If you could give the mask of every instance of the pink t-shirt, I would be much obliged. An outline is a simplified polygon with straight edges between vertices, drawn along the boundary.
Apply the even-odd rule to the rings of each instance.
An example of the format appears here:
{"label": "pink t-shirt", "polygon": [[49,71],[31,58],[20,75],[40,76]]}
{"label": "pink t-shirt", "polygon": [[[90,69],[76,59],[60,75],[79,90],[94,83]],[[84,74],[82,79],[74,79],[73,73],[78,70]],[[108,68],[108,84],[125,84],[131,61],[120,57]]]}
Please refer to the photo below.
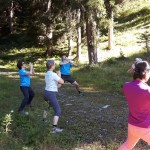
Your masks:
{"label": "pink t-shirt", "polygon": [[135,81],[125,83],[123,87],[123,91],[125,95],[128,105],[129,109],[128,122],[129,123],[136,126],[144,128],[150,128],[150,87],[145,83],[139,80],[133,80]]}

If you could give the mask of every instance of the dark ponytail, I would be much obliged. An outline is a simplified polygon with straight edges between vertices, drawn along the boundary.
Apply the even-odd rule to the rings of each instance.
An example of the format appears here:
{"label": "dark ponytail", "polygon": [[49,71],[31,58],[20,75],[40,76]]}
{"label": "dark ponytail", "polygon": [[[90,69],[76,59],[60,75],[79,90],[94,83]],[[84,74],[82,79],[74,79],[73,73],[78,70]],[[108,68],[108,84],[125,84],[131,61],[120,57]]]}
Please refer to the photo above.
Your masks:
{"label": "dark ponytail", "polygon": [[145,75],[147,71],[150,71],[150,67],[147,61],[142,61],[136,64],[135,65],[134,74],[133,75],[133,79],[137,79],[137,78],[141,79],[145,78]]}

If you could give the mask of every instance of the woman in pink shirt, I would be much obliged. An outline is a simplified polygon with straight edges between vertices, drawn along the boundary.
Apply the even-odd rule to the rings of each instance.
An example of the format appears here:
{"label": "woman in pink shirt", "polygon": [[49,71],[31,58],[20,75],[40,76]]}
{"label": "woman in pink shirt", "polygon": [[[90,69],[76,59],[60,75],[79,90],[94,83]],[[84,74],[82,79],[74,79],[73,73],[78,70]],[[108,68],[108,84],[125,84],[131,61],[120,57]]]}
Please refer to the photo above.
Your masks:
{"label": "woman in pink shirt", "polygon": [[128,105],[129,109],[128,122],[128,136],[125,142],[120,146],[118,150],[130,150],[135,146],[137,142],[141,139],[148,143],[150,146],[150,88],[146,83],[148,80],[150,76],[150,67],[147,61],[142,61],[135,65],[133,77],[134,80],[132,82],[128,82],[124,84],[123,88],[123,92],[126,98]]}

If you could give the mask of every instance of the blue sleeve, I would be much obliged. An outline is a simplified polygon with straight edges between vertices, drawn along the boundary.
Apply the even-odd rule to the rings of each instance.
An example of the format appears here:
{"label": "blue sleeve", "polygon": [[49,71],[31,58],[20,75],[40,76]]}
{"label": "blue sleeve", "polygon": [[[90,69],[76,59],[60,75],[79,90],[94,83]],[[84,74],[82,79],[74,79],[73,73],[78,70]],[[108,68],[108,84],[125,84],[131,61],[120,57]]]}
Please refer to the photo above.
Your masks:
{"label": "blue sleeve", "polygon": [[26,75],[26,72],[28,71],[24,70],[20,70],[19,73],[19,75]]}

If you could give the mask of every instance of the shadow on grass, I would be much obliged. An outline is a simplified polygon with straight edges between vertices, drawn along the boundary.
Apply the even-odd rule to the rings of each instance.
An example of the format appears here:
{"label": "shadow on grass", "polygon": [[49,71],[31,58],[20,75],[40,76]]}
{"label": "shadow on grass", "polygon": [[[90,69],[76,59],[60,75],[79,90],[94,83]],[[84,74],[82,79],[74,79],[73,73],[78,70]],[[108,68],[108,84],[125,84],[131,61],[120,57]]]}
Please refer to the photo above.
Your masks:
{"label": "shadow on grass", "polygon": [[1,41],[0,39],[0,47],[1,51],[8,51],[9,53],[9,50],[16,48],[16,49],[29,48],[33,47],[35,45],[35,41],[33,40],[34,39],[24,34],[11,34],[13,35],[4,36],[0,37]]}
{"label": "shadow on grass", "polygon": [[[19,34],[14,34],[4,37],[0,37],[0,59],[5,60],[5,62],[17,60],[15,59],[22,59],[27,61],[31,61],[31,60],[35,61],[39,58],[46,58],[45,52],[46,54],[46,49],[44,45],[41,45],[41,46],[36,43],[38,42],[34,40],[34,38],[27,36],[29,35]],[[56,50],[55,48],[54,51],[52,51],[51,57],[60,57],[64,54],[67,54],[68,52],[67,50],[61,49],[58,45]],[[24,49],[39,49],[42,51],[37,51],[24,53]],[[15,49],[20,52],[19,53],[12,55],[14,54],[10,54],[9,56],[10,51]]]}
{"label": "shadow on grass", "polygon": [[127,16],[123,16],[123,15],[114,21],[117,21],[119,23],[124,23],[132,21],[136,19],[137,18],[142,19],[144,16],[144,18],[149,16],[150,14],[150,9],[146,7],[142,8],[139,12],[135,12],[131,14],[130,14]]}
{"label": "shadow on grass", "polygon": [[[26,50],[20,50],[19,52],[15,53],[15,52],[12,54],[8,54],[8,52],[6,53],[1,53],[0,58],[1,61],[0,62],[1,65],[6,65],[8,62],[10,65],[11,61],[12,63],[16,62],[15,63],[19,60],[23,60],[25,62],[42,63],[49,57],[45,57],[45,53],[44,48],[42,49],[37,49],[37,51],[30,51],[29,53],[29,48],[27,52],[24,51]],[[58,50],[54,51],[50,57],[60,58],[62,55],[68,53],[65,51],[61,51]]]}
{"label": "shadow on grass", "polygon": [[149,25],[150,21],[149,22],[150,14],[150,9],[146,8],[141,9],[139,12],[137,12],[133,13],[127,16],[122,16],[114,21],[117,21],[119,25],[120,24],[122,23],[122,25],[116,26],[116,29],[121,30],[125,30],[132,27],[137,27],[139,28],[144,26]]}

